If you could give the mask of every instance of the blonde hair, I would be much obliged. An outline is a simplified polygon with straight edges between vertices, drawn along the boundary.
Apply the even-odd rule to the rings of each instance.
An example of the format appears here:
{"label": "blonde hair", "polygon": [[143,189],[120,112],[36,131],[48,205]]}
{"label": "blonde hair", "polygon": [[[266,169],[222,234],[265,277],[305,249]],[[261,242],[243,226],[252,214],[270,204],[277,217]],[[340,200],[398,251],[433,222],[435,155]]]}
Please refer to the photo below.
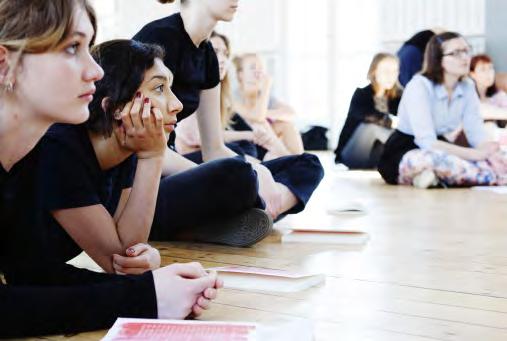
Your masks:
{"label": "blonde hair", "polygon": [[94,10],[89,4],[87,0],[35,0],[23,1],[21,7],[19,1],[5,0],[0,0],[0,21],[2,24],[0,28],[0,44],[11,51],[23,53],[30,53],[34,54],[47,52],[56,49],[68,36],[73,27],[74,21],[74,10],[76,5],[80,5],[87,12],[95,32],[96,30],[96,18]]}
{"label": "blonde hair", "polygon": [[[232,94],[230,82],[230,78],[228,73],[226,73],[225,77],[220,83],[220,106],[221,122],[224,129],[230,126],[231,122],[231,119],[234,114],[232,107]],[[229,59],[231,53],[230,46],[230,41],[226,36],[213,31],[210,38],[217,38],[222,39],[226,47],[227,52],[227,56]]]}
{"label": "blonde hair", "polygon": [[[375,75],[379,64],[386,59],[390,59],[396,61],[399,66],[399,61],[398,57],[392,54],[388,53],[377,53],[373,58],[367,74],[367,78],[371,83],[375,94],[379,88]],[[387,90],[385,94],[390,100],[399,96],[401,90],[401,86],[397,80],[395,85],[390,89]]]}
{"label": "blonde hair", "polygon": [[253,58],[260,59],[260,56],[256,53],[248,52],[250,53],[245,53],[237,56],[233,59],[233,63],[234,63],[237,73],[242,72],[243,70],[243,64],[245,60],[249,58]]}
{"label": "blonde hair", "polygon": [[[92,38],[92,45],[94,41],[96,29],[96,18],[94,10],[90,5],[87,0],[27,0],[22,2],[10,0],[0,0],[0,45],[13,53],[15,57],[14,65],[10,67],[8,72],[12,72],[24,53],[37,54],[55,50],[69,36],[74,24],[74,11],[76,6],[79,5],[85,10],[90,20],[94,30],[94,35]],[[3,91],[12,91],[12,83],[5,81],[0,86]]]}

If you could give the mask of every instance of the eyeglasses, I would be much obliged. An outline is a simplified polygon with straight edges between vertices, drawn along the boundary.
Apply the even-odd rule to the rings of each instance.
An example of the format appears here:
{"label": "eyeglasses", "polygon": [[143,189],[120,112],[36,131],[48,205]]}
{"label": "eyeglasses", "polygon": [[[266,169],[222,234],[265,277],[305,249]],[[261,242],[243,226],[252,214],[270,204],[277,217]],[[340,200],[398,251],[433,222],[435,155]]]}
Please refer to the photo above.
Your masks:
{"label": "eyeglasses", "polygon": [[460,49],[445,53],[444,52],[443,56],[451,56],[456,58],[459,57],[470,57],[471,55],[471,51],[468,49]]}

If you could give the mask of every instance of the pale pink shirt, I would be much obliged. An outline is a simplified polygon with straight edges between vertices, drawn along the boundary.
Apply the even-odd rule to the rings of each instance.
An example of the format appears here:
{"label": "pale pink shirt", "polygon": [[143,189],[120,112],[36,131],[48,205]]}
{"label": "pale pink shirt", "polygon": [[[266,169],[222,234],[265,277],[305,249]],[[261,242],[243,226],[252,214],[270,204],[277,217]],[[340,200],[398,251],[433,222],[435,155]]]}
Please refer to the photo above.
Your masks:
{"label": "pale pink shirt", "polygon": [[176,129],[176,134],[175,147],[177,152],[181,154],[185,154],[193,152],[201,149],[201,140],[199,131],[198,126],[198,122],[195,114],[189,116],[183,120],[178,123]]}

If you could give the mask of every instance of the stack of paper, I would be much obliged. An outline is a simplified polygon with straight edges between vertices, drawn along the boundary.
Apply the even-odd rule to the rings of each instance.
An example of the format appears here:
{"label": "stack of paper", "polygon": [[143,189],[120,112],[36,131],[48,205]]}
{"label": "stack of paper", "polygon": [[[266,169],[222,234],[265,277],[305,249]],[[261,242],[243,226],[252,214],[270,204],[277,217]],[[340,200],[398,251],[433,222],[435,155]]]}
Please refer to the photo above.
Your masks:
{"label": "stack of paper", "polygon": [[240,266],[229,266],[227,267],[219,267],[208,269],[218,271],[220,276],[224,281],[224,287],[229,288],[245,290],[267,291],[274,292],[297,292],[319,284],[325,281],[325,276],[322,274],[318,274],[302,272],[295,272],[284,270],[280,270],[254,267]]}
{"label": "stack of paper", "polygon": [[357,245],[364,245],[369,239],[369,235],[360,229],[337,227],[331,227],[327,228],[291,228],[289,232],[281,236],[282,243],[317,243],[334,244]]}

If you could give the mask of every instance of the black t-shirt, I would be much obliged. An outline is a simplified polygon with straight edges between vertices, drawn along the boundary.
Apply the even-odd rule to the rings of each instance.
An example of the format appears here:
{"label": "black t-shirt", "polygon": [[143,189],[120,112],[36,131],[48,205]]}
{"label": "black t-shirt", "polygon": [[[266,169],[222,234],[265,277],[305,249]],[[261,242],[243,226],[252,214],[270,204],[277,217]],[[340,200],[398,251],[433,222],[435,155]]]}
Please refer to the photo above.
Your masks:
{"label": "black t-shirt", "polygon": [[159,45],[165,49],[166,53],[164,60],[165,65],[172,71],[174,78],[172,89],[175,94],[182,103],[184,108],[177,116],[180,121],[195,112],[199,105],[200,90],[215,88],[220,82],[218,61],[210,41],[204,41],[197,48],[186,31],[180,14],[176,13],[168,17],[157,20],[150,23],[143,27],[132,39],[145,43],[151,43]]}
{"label": "black t-shirt", "polygon": [[[64,264],[58,264],[48,267],[36,260],[28,267],[24,267],[17,277],[17,284],[23,286],[15,286],[16,282],[11,282],[7,285],[0,284],[0,338],[7,338],[76,333],[110,327],[118,317],[157,318],[157,303],[152,273],[148,272],[139,276],[120,276],[93,272]],[[32,251],[25,245],[15,245],[15,241],[9,239],[9,231],[21,228],[8,223],[14,223],[9,201],[12,197],[11,180],[18,180],[22,170],[24,175],[30,177],[34,175],[34,169],[30,167],[37,154],[36,148],[13,167],[8,174],[0,164],[0,222],[1,246],[3,250],[7,244],[26,252]],[[20,231],[20,233],[29,234],[34,231]],[[10,222],[5,218],[10,215]],[[23,214],[30,215],[28,210]],[[4,268],[0,264],[0,272]]]}
{"label": "black t-shirt", "polygon": [[[10,219],[18,227],[10,231],[9,237],[14,243],[6,249],[7,268],[6,275],[14,276],[11,267],[18,269],[34,260],[44,261],[50,264],[66,262],[79,254],[82,250],[50,214],[54,210],[83,207],[101,204],[114,216],[123,189],[132,187],[137,161],[135,156],[130,157],[120,164],[107,171],[101,170],[85,126],[56,124],[52,126],[36,147],[19,166],[7,184],[8,197],[6,203],[11,210]],[[30,248],[19,248],[18,245],[25,245]]]}

